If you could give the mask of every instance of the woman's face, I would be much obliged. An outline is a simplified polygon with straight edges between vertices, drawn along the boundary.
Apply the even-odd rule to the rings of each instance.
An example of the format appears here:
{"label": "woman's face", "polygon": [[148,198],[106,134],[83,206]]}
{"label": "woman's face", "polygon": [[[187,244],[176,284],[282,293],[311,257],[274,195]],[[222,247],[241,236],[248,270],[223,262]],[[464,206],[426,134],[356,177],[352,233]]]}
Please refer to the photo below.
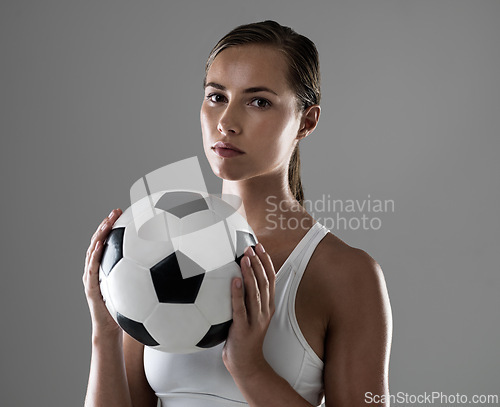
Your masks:
{"label": "woman's face", "polygon": [[[204,98],[200,114],[204,150],[213,171],[218,177],[228,180],[242,180],[265,174],[287,174],[288,163],[296,142],[301,116],[297,110],[297,98],[287,82],[288,67],[284,56],[275,48],[259,45],[232,46],[224,50],[216,57],[207,74]],[[241,152],[230,150],[215,146],[217,142],[228,143]]]}

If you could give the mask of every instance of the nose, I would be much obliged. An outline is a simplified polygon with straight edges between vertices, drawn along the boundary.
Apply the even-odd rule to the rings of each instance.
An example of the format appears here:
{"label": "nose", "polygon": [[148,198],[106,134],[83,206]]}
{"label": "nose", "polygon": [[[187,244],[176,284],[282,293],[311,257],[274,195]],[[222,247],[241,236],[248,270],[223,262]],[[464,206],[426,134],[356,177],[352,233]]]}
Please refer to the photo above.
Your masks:
{"label": "nose", "polygon": [[238,111],[236,106],[228,105],[226,106],[226,107],[219,118],[217,126],[217,130],[223,135],[235,135],[241,133],[241,123],[240,125],[241,118]]}

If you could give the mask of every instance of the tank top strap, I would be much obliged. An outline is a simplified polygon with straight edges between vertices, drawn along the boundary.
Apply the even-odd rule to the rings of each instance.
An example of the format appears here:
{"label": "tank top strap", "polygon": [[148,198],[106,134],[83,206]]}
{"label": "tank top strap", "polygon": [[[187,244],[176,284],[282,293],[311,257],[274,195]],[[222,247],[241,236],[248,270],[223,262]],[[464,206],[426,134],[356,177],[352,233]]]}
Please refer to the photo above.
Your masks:
{"label": "tank top strap", "polygon": [[308,239],[304,239],[300,243],[304,243],[301,249],[296,258],[293,262],[295,266],[295,279],[300,281],[314,251],[319,243],[323,238],[329,231],[329,230],[320,223],[316,222],[305,237],[308,237]]}
{"label": "tank top strap", "polygon": [[317,244],[328,231],[320,222],[316,222],[307,232],[291,252],[277,273],[276,278],[276,282],[290,275],[293,269],[299,269],[304,260],[306,261],[306,266]]}

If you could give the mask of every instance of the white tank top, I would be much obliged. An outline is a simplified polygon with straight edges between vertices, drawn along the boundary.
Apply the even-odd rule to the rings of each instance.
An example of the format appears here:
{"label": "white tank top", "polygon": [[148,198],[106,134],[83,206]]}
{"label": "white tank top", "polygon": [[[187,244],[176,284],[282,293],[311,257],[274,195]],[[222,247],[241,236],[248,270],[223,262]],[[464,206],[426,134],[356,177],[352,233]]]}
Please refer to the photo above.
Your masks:
{"label": "white tank top", "polygon": [[[295,300],[298,287],[307,265],[317,245],[328,232],[324,226],[317,222],[306,234],[294,249],[279,270],[276,276],[275,301],[275,311],[265,338],[263,349],[265,358],[275,371],[287,381],[307,401],[316,406],[321,403],[323,396],[323,363],[307,342],[299,328],[295,313]],[[222,359],[223,343],[215,347],[193,354],[171,354],[155,350],[148,347],[144,347],[144,364],[147,380],[164,407],[231,407],[248,405],[224,365]]]}

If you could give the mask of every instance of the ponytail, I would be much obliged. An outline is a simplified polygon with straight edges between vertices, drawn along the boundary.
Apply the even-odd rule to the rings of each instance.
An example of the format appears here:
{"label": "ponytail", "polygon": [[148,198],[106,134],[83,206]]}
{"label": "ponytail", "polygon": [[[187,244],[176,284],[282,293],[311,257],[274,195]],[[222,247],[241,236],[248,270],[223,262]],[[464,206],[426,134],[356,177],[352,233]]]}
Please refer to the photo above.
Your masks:
{"label": "ponytail", "polygon": [[297,143],[293,152],[290,159],[288,171],[288,176],[289,186],[292,193],[295,199],[302,205],[304,201],[304,194],[301,180],[300,171],[300,156],[299,152],[298,143]]}

